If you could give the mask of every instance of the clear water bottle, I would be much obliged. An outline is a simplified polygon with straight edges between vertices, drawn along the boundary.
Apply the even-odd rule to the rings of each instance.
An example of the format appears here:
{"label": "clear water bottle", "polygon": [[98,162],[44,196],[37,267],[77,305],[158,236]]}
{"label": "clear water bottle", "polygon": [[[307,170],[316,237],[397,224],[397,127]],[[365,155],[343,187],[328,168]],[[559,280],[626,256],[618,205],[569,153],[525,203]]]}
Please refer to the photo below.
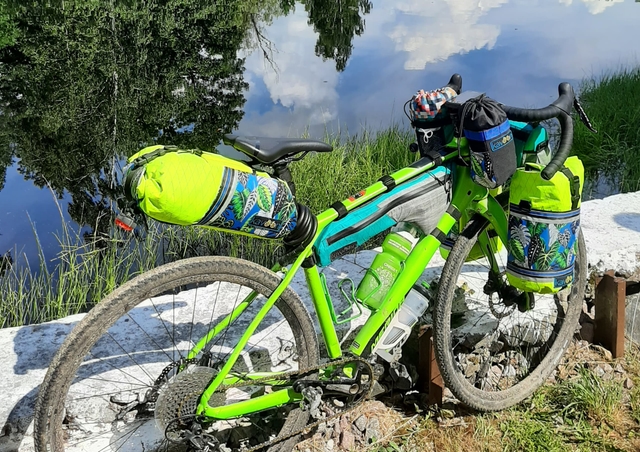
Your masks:
{"label": "clear water bottle", "polygon": [[416,284],[408,293],[403,303],[392,319],[378,342],[372,352],[377,354],[388,362],[394,362],[393,351],[396,347],[401,347],[408,338],[413,328],[427,309],[429,303],[424,289],[420,286]]}
{"label": "clear water bottle", "polygon": [[373,310],[377,310],[402,269],[402,262],[406,259],[412,248],[412,242],[397,232],[392,232],[386,236],[382,246],[382,251],[374,259],[358,287],[356,294],[357,300],[361,302]]}

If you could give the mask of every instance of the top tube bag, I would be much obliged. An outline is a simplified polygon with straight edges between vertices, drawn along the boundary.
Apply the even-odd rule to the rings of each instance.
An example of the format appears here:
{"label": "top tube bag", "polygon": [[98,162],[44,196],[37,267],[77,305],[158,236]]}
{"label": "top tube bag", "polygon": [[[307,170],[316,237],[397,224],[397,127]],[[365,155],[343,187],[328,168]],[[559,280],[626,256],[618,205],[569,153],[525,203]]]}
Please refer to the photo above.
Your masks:
{"label": "top tube bag", "polygon": [[510,284],[522,291],[544,293],[554,293],[570,285],[573,279],[575,261],[578,250],[578,238],[580,223],[580,200],[584,177],[584,168],[578,157],[572,156],[567,159],[562,169],[549,180],[541,178],[542,164],[526,164],[525,168],[517,170],[511,181],[510,188],[507,277]]}

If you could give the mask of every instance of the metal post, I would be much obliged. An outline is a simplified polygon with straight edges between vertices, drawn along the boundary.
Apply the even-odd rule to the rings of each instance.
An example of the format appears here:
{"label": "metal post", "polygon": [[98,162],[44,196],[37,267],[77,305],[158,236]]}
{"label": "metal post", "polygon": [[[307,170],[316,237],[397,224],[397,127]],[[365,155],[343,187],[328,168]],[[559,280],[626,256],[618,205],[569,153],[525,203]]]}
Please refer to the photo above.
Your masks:
{"label": "metal post", "polygon": [[609,270],[601,277],[596,278],[595,305],[595,324],[594,343],[599,344],[611,351],[613,358],[618,358],[624,356],[625,320],[625,310],[626,282],[624,278],[616,277],[613,270]]}

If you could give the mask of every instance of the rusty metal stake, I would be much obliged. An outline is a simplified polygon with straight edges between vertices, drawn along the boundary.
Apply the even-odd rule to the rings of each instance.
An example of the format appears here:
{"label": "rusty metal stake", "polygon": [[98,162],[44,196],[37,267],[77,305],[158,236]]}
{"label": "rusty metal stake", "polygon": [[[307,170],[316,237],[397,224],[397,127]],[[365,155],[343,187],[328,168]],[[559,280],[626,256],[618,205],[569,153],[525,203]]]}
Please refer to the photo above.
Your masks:
{"label": "rusty metal stake", "polygon": [[599,344],[611,351],[613,358],[618,358],[624,356],[625,318],[625,310],[626,282],[624,278],[616,277],[613,270],[609,270],[601,277],[596,278],[595,305],[595,322],[594,343]]}
{"label": "rusty metal stake", "polygon": [[435,405],[442,406],[443,402],[444,385],[435,357],[433,342],[433,330],[431,326],[424,325],[420,328],[419,335],[419,356],[418,371],[420,379],[419,384],[421,391],[428,393],[428,401],[429,405]]}

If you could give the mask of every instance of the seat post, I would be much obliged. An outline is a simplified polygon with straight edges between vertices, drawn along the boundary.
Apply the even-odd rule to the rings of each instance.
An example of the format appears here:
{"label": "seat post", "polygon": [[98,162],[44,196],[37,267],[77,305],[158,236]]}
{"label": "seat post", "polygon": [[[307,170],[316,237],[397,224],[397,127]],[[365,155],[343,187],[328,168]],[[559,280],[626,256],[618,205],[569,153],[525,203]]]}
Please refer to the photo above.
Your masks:
{"label": "seat post", "polygon": [[280,163],[273,165],[274,175],[278,178],[286,182],[290,189],[293,196],[295,197],[296,193],[295,183],[292,178],[292,175],[286,163]]}

